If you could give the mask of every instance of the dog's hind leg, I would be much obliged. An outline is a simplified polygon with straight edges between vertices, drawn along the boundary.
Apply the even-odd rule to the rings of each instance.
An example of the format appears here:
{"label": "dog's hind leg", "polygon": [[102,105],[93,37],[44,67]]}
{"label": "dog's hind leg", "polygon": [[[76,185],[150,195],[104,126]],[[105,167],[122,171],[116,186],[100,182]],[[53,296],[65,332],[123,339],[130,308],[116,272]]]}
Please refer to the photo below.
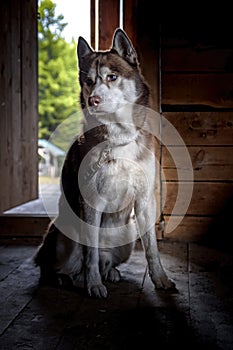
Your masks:
{"label": "dog's hind leg", "polygon": [[40,284],[47,285],[62,287],[70,287],[72,284],[72,276],[65,272],[68,270],[63,268],[67,266],[67,261],[72,252],[73,248],[73,242],[62,234],[52,221],[48,228],[48,230],[44,238],[43,242],[38,249],[34,257],[34,261],[36,265],[40,267]]}
{"label": "dog's hind leg", "polygon": [[[100,261],[99,262],[100,268],[100,272],[103,279],[107,281],[114,282],[114,283],[120,281],[121,275],[120,276],[120,271],[114,266],[113,265],[113,250],[115,250],[118,248],[114,248],[110,249],[106,249],[108,250],[100,249],[99,256]],[[121,264],[120,263],[116,264],[117,265]]]}
{"label": "dog's hind leg", "polygon": [[[119,224],[119,218],[117,217],[118,221],[111,220],[105,220],[104,225],[108,227],[102,227],[101,234],[101,239],[100,243],[102,248],[99,249],[99,257],[100,273],[104,280],[107,280],[115,283],[116,282],[120,281],[121,276],[120,271],[116,267],[125,262],[129,259],[132,252],[134,248],[136,239],[138,238],[137,229],[135,224],[135,220],[131,218],[126,220],[128,224],[124,225],[125,220],[122,220],[122,225],[120,228],[116,225]],[[109,231],[111,228],[111,234]]]}

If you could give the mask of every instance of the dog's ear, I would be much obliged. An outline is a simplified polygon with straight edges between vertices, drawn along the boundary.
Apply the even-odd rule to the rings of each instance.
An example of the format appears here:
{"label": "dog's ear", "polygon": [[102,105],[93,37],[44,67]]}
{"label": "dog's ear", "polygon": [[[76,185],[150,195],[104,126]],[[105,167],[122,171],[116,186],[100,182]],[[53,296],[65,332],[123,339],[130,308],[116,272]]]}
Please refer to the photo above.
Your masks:
{"label": "dog's ear", "polygon": [[118,28],[115,32],[113,37],[112,46],[112,50],[116,51],[119,55],[125,59],[130,63],[134,65],[138,65],[137,55],[135,50],[130,40],[126,34],[122,29]]}
{"label": "dog's ear", "polygon": [[77,48],[77,52],[79,64],[83,64],[82,63],[86,56],[93,52],[93,51],[87,42],[84,38],[80,36],[78,42]]}

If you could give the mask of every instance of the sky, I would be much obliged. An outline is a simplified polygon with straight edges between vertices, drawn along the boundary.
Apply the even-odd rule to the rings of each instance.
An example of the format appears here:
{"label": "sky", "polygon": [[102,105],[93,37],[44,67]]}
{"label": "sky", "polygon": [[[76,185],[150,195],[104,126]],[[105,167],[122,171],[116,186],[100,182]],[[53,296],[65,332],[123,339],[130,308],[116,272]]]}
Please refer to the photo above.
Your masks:
{"label": "sky", "polygon": [[83,36],[90,44],[90,0],[52,0],[56,5],[56,15],[62,14],[64,17],[64,23],[68,23],[63,32],[65,38],[69,43],[73,37],[77,43],[78,37]]}

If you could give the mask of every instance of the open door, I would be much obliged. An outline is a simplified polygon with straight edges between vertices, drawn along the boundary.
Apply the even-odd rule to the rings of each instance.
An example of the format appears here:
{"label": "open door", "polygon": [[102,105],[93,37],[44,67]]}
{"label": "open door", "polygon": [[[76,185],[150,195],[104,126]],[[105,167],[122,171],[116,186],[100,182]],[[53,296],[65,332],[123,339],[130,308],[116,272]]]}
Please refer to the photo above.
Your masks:
{"label": "open door", "polygon": [[38,134],[37,89],[37,16],[37,0],[24,1],[24,0],[9,0],[0,2],[0,45],[1,49],[0,62],[0,182],[1,186],[0,209],[0,214],[8,209],[38,197],[38,166],[37,143]]}

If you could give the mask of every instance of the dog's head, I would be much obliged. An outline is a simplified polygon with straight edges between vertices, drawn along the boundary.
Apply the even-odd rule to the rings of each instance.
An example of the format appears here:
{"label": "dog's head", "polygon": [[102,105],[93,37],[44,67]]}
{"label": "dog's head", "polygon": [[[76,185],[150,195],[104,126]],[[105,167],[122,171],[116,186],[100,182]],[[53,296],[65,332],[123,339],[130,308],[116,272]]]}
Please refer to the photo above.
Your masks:
{"label": "dog's head", "polygon": [[87,108],[90,114],[94,114],[101,119],[101,115],[106,114],[116,113],[125,105],[137,103],[143,94],[148,94],[148,89],[142,78],[140,71],[136,52],[125,32],[121,29],[117,29],[114,34],[111,49],[107,51],[94,51],[82,37],[79,38],[77,50],[79,66],[79,76],[81,88],[81,103],[83,108]]}

